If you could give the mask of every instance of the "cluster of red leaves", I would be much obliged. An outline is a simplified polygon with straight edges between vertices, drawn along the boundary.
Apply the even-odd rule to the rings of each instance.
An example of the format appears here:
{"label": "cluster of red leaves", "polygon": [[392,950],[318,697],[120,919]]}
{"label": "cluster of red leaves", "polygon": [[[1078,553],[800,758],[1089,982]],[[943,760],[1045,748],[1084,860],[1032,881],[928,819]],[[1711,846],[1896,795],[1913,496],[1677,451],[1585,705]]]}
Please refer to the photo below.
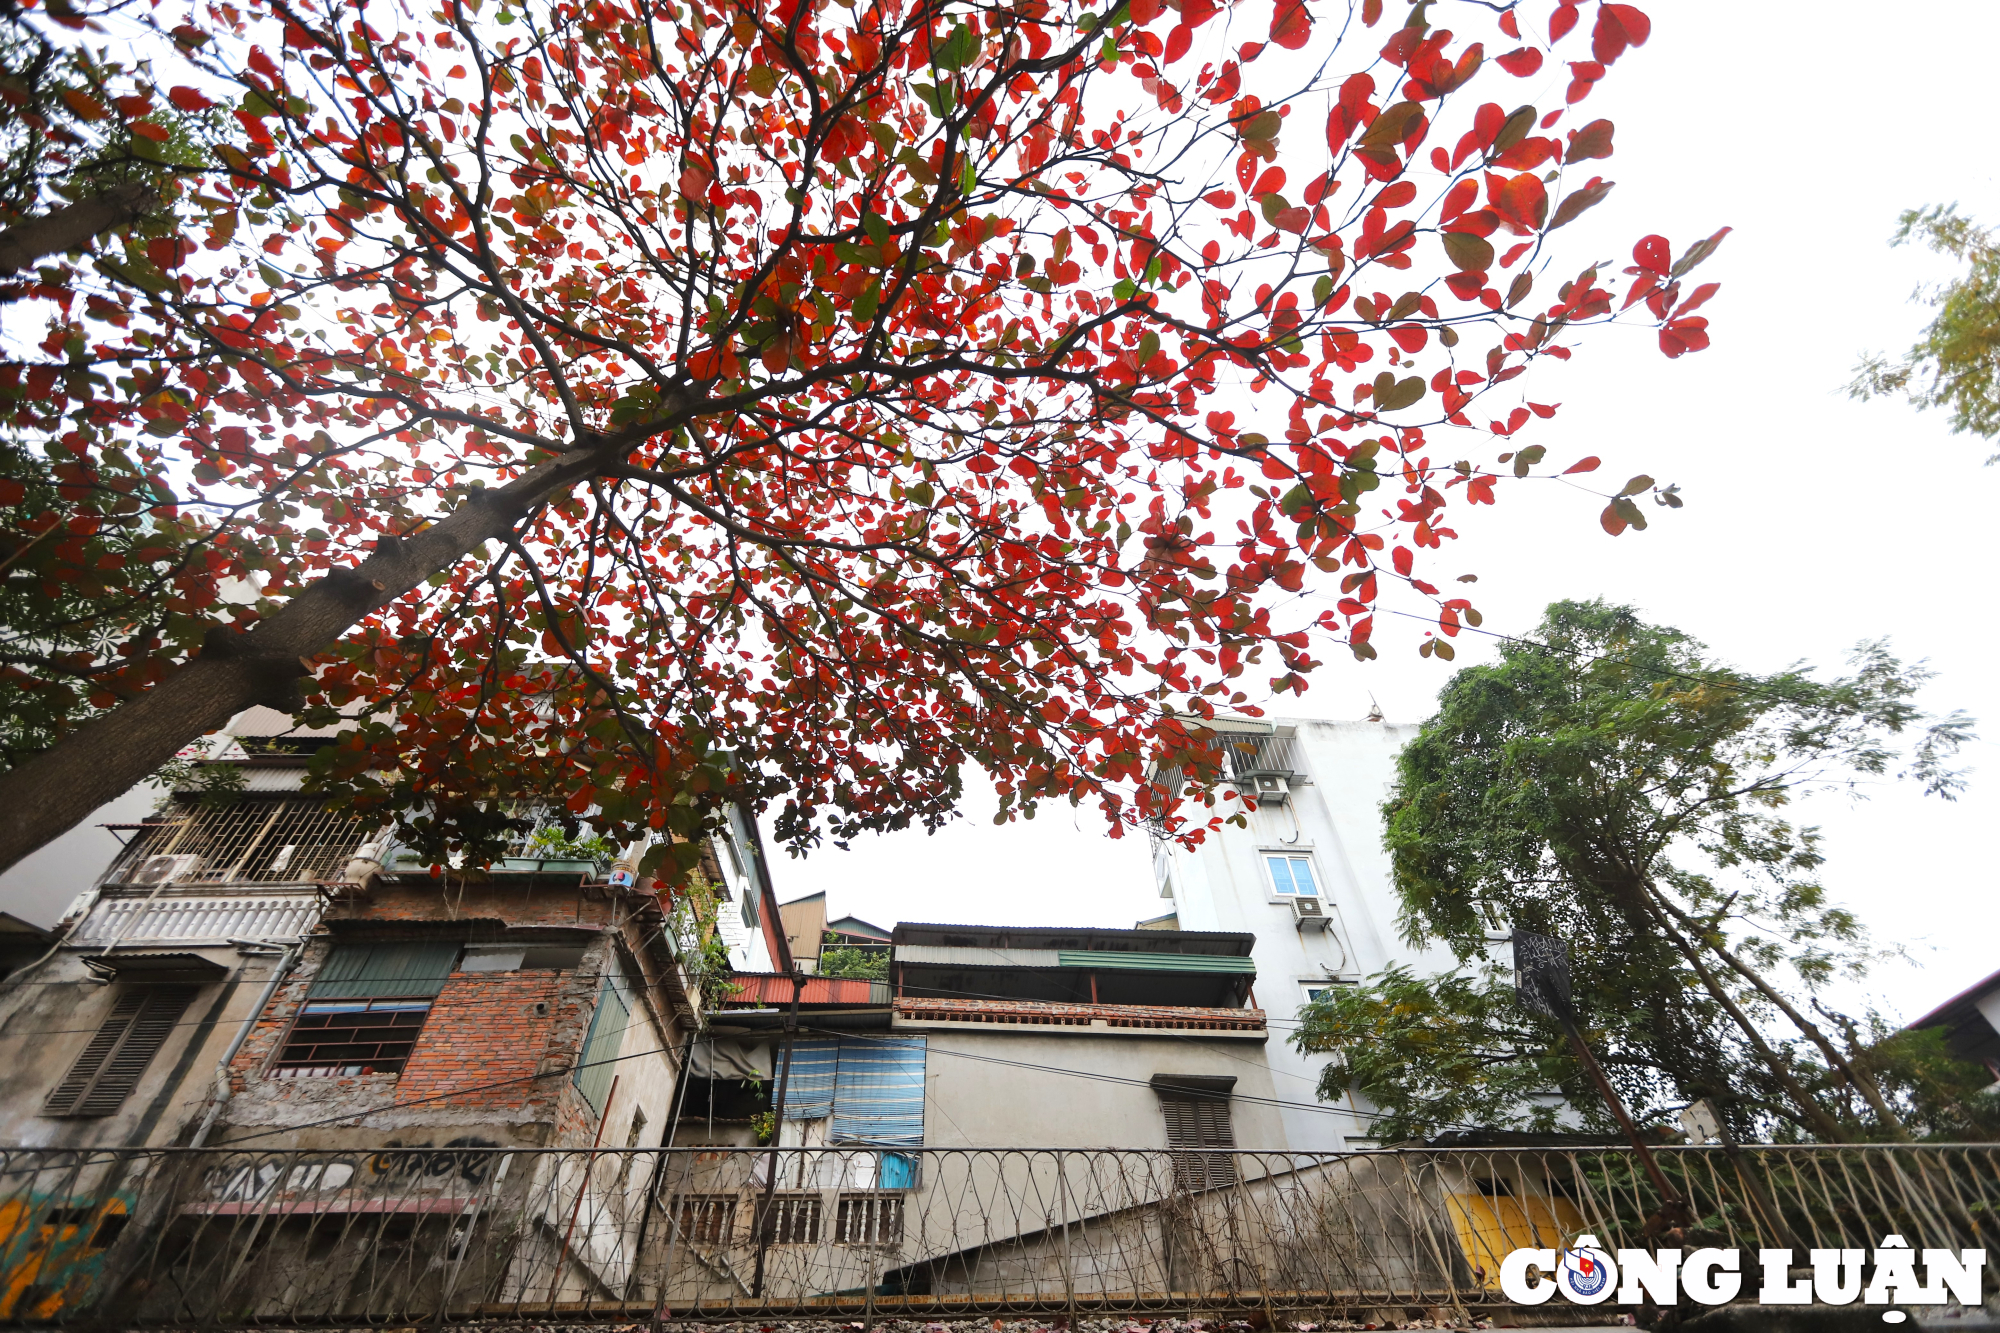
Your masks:
{"label": "cluster of red leaves", "polygon": [[[320,671],[327,704],[381,710],[323,765],[368,808],[476,811],[531,791],[620,831],[667,827],[745,770],[783,799],[787,838],[945,818],[968,760],[992,774],[1007,813],[1055,796],[1199,834],[1147,772],[1212,773],[1213,755],[1175,717],[1246,705],[1253,689],[1304,690],[1319,639],[1369,657],[1375,600],[1392,579],[1433,600],[1445,638],[1478,613],[1421,578],[1415,552],[1441,545],[1449,492],[1489,505],[1502,472],[1433,462],[1430,434],[1461,427],[1501,437],[1518,476],[1541,456],[1511,438],[1550,406],[1516,401],[1480,431],[1472,411],[1619,306],[1616,282],[1589,268],[1532,302],[1552,237],[1612,188],[1581,165],[1611,156],[1612,124],[1482,100],[1486,48],[1426,22],[1363,34],[1353,73],[1283,63],[1339,30],[1308,0],[1230,11],[1209,0],[1139,0],[1106,16],[1053,0],[976,7],[943,0],[461,0],[400,28],[341,0],[239,0],[194,7],[162,36],[203,71],[167,95],[183,106],[233,92],[236,129],[199,197],[207,214],[172,253],[127,247],[127,327],[58,318],[49,346],[89,345],[77,360],[140,362],[162,389],[143,401],[74,386],[17,407],[22,419],[167,424],[210,494],[261,497],[274,598],[551,457],[589,456],[593,479],[535,506],[506,542],[375,615]],[[1500,77],[1530,78],[1575,28],[1570,105],[1649,32],[1638,9],[1559,2],[1532,43],[1508,10]],[[1643,240],[1622,307],[1645,301],[1669,356],[1707,343],[1677,281],[1721,236],[1670,262],[1657,238]],[[321,526],[281,552],[279,502],[315,512]],[[1274,103],[1243,89],[1259,61],[1299,90]],[[1261,38],[1224,47],[1242,21]]]}

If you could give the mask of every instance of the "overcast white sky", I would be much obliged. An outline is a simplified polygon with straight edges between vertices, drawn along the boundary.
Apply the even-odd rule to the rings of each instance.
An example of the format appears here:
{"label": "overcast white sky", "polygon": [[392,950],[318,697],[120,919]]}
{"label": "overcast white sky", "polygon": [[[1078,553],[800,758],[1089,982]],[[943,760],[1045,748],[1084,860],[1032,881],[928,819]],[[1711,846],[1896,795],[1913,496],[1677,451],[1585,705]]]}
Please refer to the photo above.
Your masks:
{"label": "overcast white sky", "polygon": [[[1805,659],[1836,668],[1857,639],[1887,635],[1904,656],[1928,658],[1941,672],[1928,703],[1973,712],[1989,740],[1972,751],[1973,790],[1954,805],[1889,788],[1862,802],[1820,802],[1830,857],[1824,880],[1886,942],[1907,946],[1911,961],[1879,970],[1871,995],[1909,1018],[2000,967],[2000,900],[1987,842],[2000,820],[2000,693],[1991,664],[1999,469],[1982,467],[1988,448],[1896,403],[1855,405],[1841,391],[1860,350],[1905,347],[1923,321],[1908,294],[1944,271],[1930,256],[1886,246],[1901,208],[1957,200],[1974,215],[2000,223],[1991,141],[1991,52],[2000,48],[2000,6],[1934,3],[1879,6],[1674,0],[1650,5],[1655,33],[1585,105],[1618,124],[1613,197],[1569,230],[1565,255],[1626,263],[1635,237],[1656,230],[1681,247],[1725,224],[1737,228],[1701,276],[1725,283],[1709,310],[1716,340],[1708,352],[1666,362],[1645,329],[1600,333],[1534,394],[1564,406],[1533,438],[1560,458],[1599,454],[1605,478],[1644,472],[1680,484],[1688,508],[1614,541],[1595,524],[1600,501],[1556,486],[1504,488],[1500,508],[1460,517],[1450,573],[1473,570],[1488,629],[1525,633],[1549,600],[1598,596],[1626,601],[1705,640],[1719,656],[1758,671]],[[825,888],[831,911],[877,920],[1126,925],[1157,912],[1144,838],[1110,841],[1088,817],[1048,811],[1033,823],[994,828],[990,798],[946,834],[886,836],[779,866],[781,898]],[[1414,656],[1420,626],[1383,617],[1375,664],[1331,663],[1288,714],[1358,718],[1376,697],[1392,720],[1421,720],[1451,667]],[[1561,92],[1523,87],[1526,97],[1550,107]],[[1462,637],[1459,666],[1486,654]]]}

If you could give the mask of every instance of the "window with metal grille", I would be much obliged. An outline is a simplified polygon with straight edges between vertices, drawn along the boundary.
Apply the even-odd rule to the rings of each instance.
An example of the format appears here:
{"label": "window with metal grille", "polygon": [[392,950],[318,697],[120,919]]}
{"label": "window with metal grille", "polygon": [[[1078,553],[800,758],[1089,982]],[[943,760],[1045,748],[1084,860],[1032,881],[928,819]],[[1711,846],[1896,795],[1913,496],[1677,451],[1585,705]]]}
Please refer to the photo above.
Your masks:
{"label": "window with metal grille", "polygon": [[285,1045],[273,1067],[273,1075],[283,1078],[335,1077],[377,1073],[400,1073],[414,1046],[432,1002],[426,998],[307,1002],[303,1005]]}
{"label": "window with metal grille", "polygon": [[737,1197],[733,1195],[681,1195],[674,1200],[673,1213],[680,1238],[687,1243],[723,1246],[731,1243],[735,1226]]}
{"label": "window with metal grille", "polygon": [[189,802],[177,803],[170,817],[135,840],[114,873],[113,882],[147,882],[149,877],[196,884],[317,882],[336,878],[369,831],[364,822],[352,816],[327,810],[317,798],[245,798],[223,809],[208,809]]}
{"label": "window with metal grille", "polygon": [[272,1066],[272,1075],[282,1078],[338,1077],[372,1073],[400,1073],[419,1036],[432,1002],[455,967],[463,943],[454,939],[344,943],[334,945],[322,961],[286,1042]]}
{"label": "window with metal grille", "polygon": [[1227,1093],[1210,1094],[1159,1089],[1177,1189],[1202,1190],[1235,1183],[1234,1144]]}
{"label": "window with metal grille", "polygon": [[126,1099],[195,996],[195,986],[158,986],[129,989],[116,1000],[111,1011],[64,1077],[46,1098],[43,1114],[54,1116],[100,1116],[112,1114]]}
{"label": "window with metal grille", "polygon": [[821,1222],[821,1202],[819,1194],[805,1195],[778,1195],[759,1203],[760,1231],[764,1240],[771,1244],[815,1244],[819,1241]]}
{"label": "window with metal grille", "polygon": [[903,1196],[894,1194],[844,1194],[839,1198],[836,1222],[836,1243],[852,1245],[885,1245],[898,1243],[902,1239],[905,1201]]}

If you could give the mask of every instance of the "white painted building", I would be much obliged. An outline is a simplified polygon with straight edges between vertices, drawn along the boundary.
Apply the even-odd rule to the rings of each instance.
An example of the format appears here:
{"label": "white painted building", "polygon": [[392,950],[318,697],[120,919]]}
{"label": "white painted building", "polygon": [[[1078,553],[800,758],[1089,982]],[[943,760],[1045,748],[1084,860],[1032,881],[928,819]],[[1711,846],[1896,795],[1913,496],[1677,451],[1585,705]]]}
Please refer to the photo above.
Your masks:
{"label": "white painted building", "polygon": [[1172,843],[1157,846],[1154,865],[1162,896],[1173,899],[1173,913],[1148,924],[1194,931],[1240,931],[1255,934],[1256,1001],[1269,1015],[1272,1036],[1266,1048],[1277,1097],[1292,1104],[1281,1111],[1287,1148],[1328,1152],[1374,1145],[1365,1106],[1351,1100],[1319,1104],[1316,1091],[1325,1056],[1306,1056],[1290,1043],[1299,1007],[1322,987],[1356,983],[1397,961],[1427,972],[1449,970],[1453,961],[1447,950],[1415,951],[1401,941],[1387,851],[1383,849],[1381,806],[1393,782],[1396,757],[1419,727],[1372,720],[1267,719],[1218,722],[1217,729],[1228,733],[1234,786],[1263,793],[1255,810],[1233,799],[1224,813],[1245,812],[1247,827],[1225,826],[1192,853]]}

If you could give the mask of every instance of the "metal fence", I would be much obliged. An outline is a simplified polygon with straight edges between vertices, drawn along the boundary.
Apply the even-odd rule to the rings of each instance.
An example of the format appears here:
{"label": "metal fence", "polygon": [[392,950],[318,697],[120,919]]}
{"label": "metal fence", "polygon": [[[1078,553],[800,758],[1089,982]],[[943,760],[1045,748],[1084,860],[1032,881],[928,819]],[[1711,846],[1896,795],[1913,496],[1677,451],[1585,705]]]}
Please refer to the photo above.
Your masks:
{"label": "metal fence", "polygon": [[[340,1151],[0,1151],[0,1320],[25,1325],[103,1324],[222,1328],[824,1317],[841,1319],[1019,1314],[1212,1313],[1261,1310],[1274,1321],[1311,1311],[1412,1310],[1461,1319],[1500,1304],[1499,1260],[1517,1246],[1557,1246],[1589,1231],[1609,1248],[1646,1247],[1656,1200],[1626,1151],[1455,1149],[1340,1154],[1050,1150],[696,1149],[568,1151],[444,1147]],[[1892,1233],[1919,1247],[1986,1247],[2000,1207],[2000,1147],[1887,1146],[1661,1150],[1660,1160],[1697,1215],[1682,1245],[1869,1249]]]}

